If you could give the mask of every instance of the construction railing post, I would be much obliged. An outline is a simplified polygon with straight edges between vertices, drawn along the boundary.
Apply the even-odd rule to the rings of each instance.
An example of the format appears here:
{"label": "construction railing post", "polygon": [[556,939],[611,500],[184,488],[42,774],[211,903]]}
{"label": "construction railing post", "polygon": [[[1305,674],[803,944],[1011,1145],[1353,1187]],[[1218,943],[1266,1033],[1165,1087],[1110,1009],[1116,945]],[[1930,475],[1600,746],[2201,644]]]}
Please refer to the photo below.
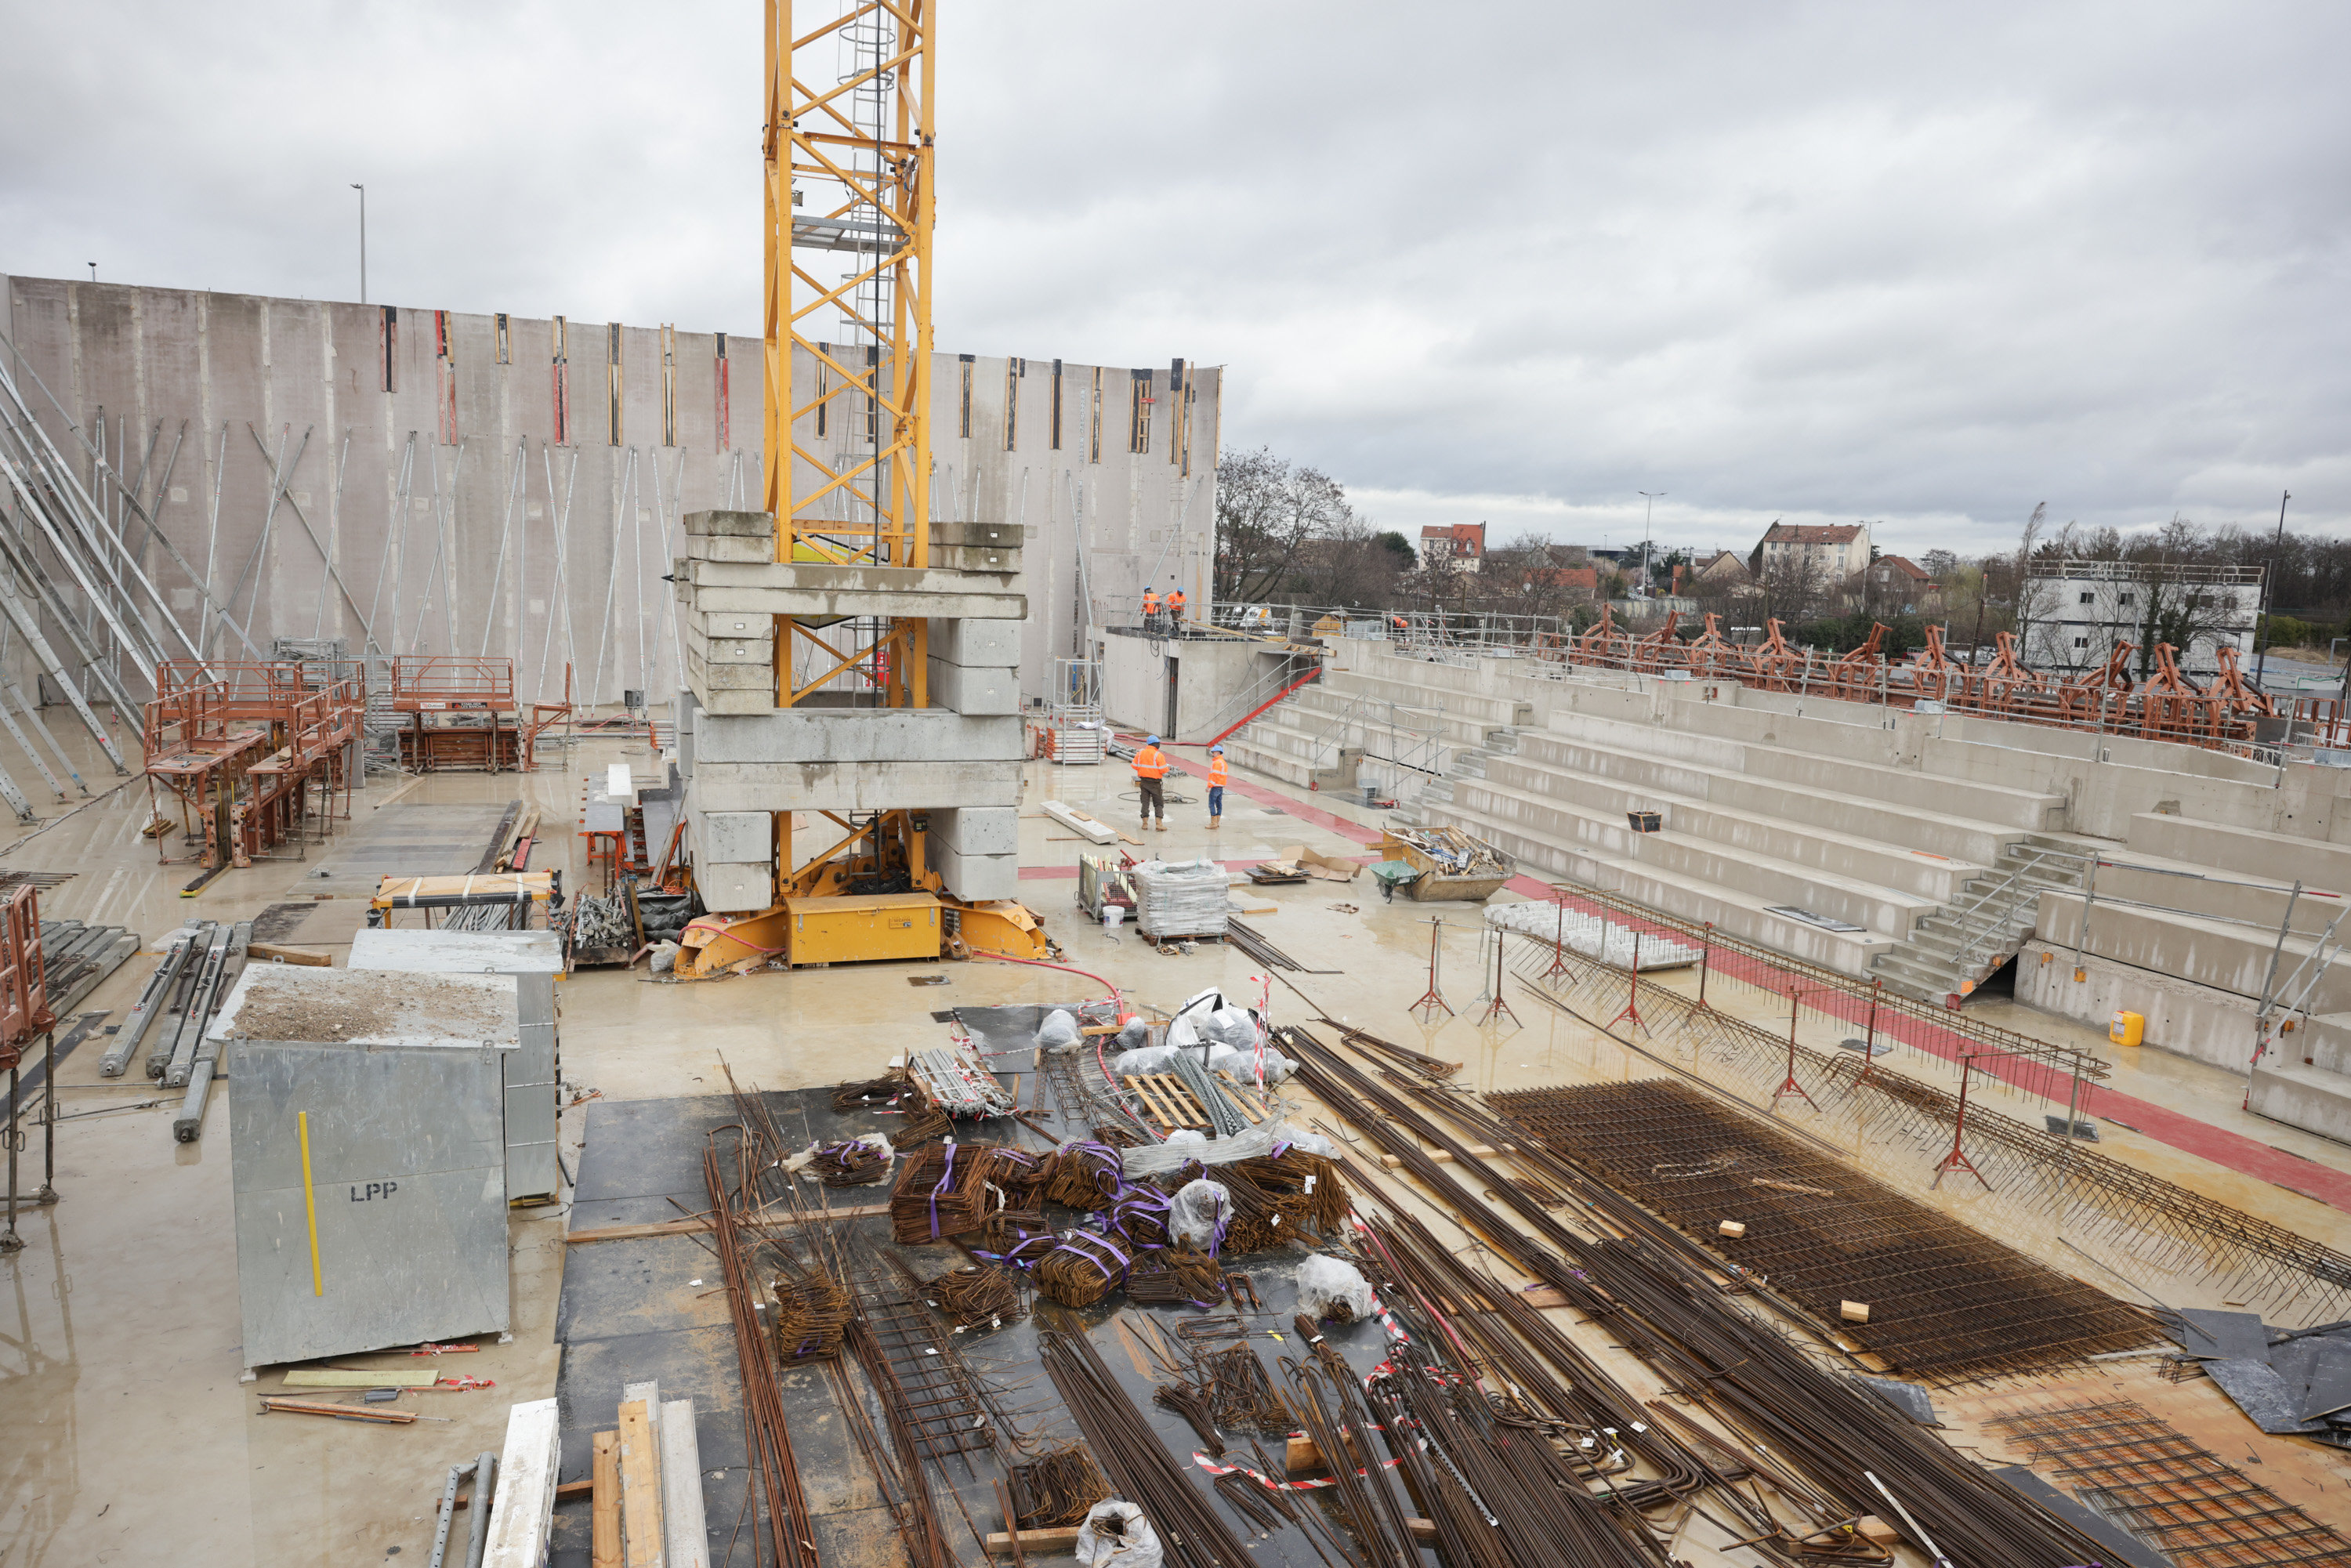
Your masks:
{"label": "construction railing post", "polygon": [[1861,1076],[1865,1080],[1870,1076],[1876,1054],[1875,1044],[1876,1026],[1883,984],[1882,979],[1873,980],[1865,1037],[1864,1067]]}
{"label": "construction railing post", "polygon": [[1800,990],[1792,985],[1790,988],[1791,1014],[1786,1070],[1782,1083],[1775,1092],[1769,1109],[1774,1114],[1782,1099],[1792,1093],[1802,1098],[1818,1113],[1820,1108],[1797,1080],[1795,1071],[1797,1050],[1797,1030]]}
{"label": "construction railing post", "polygon": [[1714,925],[1708,921],[1705,925],[1701,940],[1701,955],[1698,999],[1700,1006],[1707,1006],[1707,987],[1710,968],[1711,932]]}
{"label": "construction railing post", "polygon": [[1640,959],[1641,933],[1636,927],[1633,934],[1633,946],[1629,991],[1626,1006],[1609,1021],[1608,1029],[1612,1030],[1615,1024],[1629,1019],[1635,1027],[1644,1033],[1649,1033],[1638,1009],[1638,988],[1641,975]]}
{"label": "construction railing post", "polygon": [[1441,931],[1443,923],[1441,917],[1431,917],[1432,937],[1428,988],[1407,1010],[1417,1014],[1426,1009],[1428,1016],[1421,1021],[1426,1023],[1433,1019],[1436,1009],[1442,1008],[1448,1017],[1456,1016],[1440,991]]}
{"label": "construction railing post", "polygon": [[[1938,1166],[1929,1188],[1937,1188],[1945,1176],[1956,1169],[1963,1169],[1978,1179],[1987,1191],[1991,1190],[1989,1183],[1965,1154],[1963,1142],[1969,1077],[1976,1056],[1982,1053],[1964,1052],[1961,1057],[1962,1075],[1955,1113],[1954,1140],[1951,1150]],[[2069,1145],[2071,1137],[2070,1121],[2067,1131]]]}

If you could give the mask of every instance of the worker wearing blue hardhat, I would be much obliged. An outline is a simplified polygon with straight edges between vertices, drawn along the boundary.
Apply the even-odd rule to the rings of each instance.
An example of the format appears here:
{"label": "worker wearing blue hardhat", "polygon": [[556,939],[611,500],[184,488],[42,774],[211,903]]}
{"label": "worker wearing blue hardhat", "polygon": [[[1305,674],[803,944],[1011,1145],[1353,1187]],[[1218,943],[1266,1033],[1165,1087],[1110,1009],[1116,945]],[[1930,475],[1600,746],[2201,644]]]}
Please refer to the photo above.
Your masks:
{"label": "worker wearing blue hardhat", "polygon": [[1228,768],[1223,746],[1215,745],[1210,747],[1208,775],[1208,799],[1209,826],[1213,829],[1219,827]]}
{"label": "worker wearing blue hardhat", "polygon": [[1134,757],[1133,767],[1139,789],[1143,829],[1148,830],[1155,811],[1158,819],[1158,831],[1165,832],[1165,779],[1170,767],[1169,759],[1160,748],[1160,737],[1155,734],[1146,737],[1145,746]]}

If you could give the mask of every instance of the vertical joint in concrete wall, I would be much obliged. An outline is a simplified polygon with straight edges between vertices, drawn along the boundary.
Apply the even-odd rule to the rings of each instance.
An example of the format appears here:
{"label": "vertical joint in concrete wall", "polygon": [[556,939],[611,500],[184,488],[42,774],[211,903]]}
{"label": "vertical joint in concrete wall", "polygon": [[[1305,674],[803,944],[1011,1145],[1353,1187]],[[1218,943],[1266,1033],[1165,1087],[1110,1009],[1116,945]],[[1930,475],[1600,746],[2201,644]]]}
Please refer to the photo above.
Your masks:
{"label": "vertical joint in concrete wall", "polygon": [[727,351],[727,334],[720,332],[716,335],[714,371],[715,380],[716,450],[721,453],[728,452],[731,443],[729,414],[729,371]]}
{"label": "vertical joint in concrete wall", "polygon": [[622,445],[623,434],[622,401],[623,387],[622,368],[622,326],[615,321],[608,325],[607,345],[608,352],[608,444],[616,447]]}
{"label": "vertical joint in concrete wall", "polygon": [[562,446],[570,445],[569,414],[568,396],[568,320],[559,314],[550,319],[550,380],[553,444]]}

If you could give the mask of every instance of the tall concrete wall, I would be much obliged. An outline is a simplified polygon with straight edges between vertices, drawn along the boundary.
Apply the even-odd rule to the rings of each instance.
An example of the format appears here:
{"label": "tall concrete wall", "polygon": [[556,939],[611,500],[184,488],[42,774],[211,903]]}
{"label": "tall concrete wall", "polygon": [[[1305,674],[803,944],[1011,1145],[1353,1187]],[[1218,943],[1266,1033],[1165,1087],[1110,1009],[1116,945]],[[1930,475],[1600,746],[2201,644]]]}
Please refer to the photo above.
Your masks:
{"label": "tall concrete wall", "polygon": [[[274,636],[369,638],[382,651],[510,654],[526,696],[559,694],[568,662],[582,699],[614,701],[625,686],[664,695],[681,685],[674,601],[661,579],[683,549],[680,518],[691,509],[760,505],[763,418],[761,343],[751,336],[0,276],[13,372],[38,407],[33,371],[92,440],[102,415],[110,459],[133,476],[160,426],[141,497],[236,624],[209,628],[207,650],[244,657],[239,630],[266,652]],[[1136,371],[1061,364],[1061,442],[1052,444],[1053,361],[937,354],[931,371],[935,517],[1019,524],[1026,531],[1021,588],[1035,608],[1022,644],[1022,690],[1043,695],[1056,657],[1081,653],[1080,547],[1096,619],[1130,621],[1144,580],[1181,582],[1199,612],[1209,596],[1220,371],[1186,367],[1179,393],[1165,365],[1147,374],[1153,415],[1146,450],[1129,450]],[[203,615],[195,581],[151,540],[141,558],[192,632]],[[44,414],[50,438],[92,473],[60,419]],[[287,500],[267,524],[273,461],[282,466]]]}

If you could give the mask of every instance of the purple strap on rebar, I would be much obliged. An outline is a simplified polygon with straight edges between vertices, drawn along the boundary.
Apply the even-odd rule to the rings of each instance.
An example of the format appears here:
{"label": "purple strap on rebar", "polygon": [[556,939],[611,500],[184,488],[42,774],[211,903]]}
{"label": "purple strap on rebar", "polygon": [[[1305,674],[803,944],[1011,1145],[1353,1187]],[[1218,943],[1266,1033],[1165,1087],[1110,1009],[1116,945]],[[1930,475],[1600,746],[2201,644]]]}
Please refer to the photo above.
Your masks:
{"label": "purple strap on rebar", "polygon": [[[1104,1239],[1088,1232],[1072,1232],[1055,1251],[1068,1250],[1098,1269],[1106,1281],[1114,1283],[1132,1265],[1132,1260]],[[1081,1240],[1100,1247],[1118,1260],[1121,1273],[1116,1275],[1098,1259],[1081,1249],[1076,1244]]]}
{"label": "purple strap on rebar", "polygon": [[938,1194],[946,1189],[952,1179],[956,1150],[954,1141],[945,1142],[946,1164],[941,1181],[932,1189],[928,1202],[930,1227],[930,1239],[940,1239],[940,1232],[937,1216]]}

